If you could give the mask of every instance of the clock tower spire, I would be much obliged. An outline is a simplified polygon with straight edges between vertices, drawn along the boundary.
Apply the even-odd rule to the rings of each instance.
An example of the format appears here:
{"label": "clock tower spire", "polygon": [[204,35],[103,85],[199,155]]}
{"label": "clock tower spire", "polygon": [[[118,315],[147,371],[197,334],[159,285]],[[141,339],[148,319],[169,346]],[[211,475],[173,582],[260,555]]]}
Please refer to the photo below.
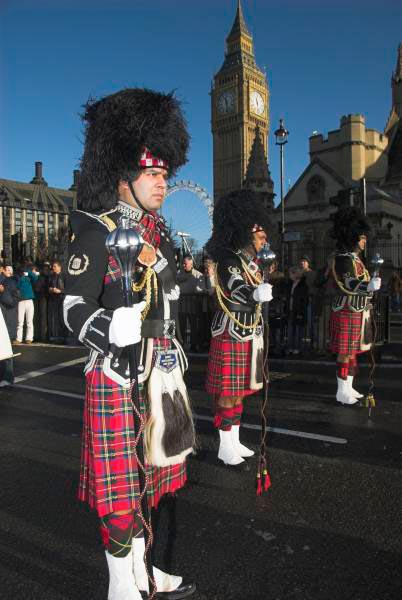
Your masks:
{"label": "clock tower spire", "polygon": [[224,60],[221,68],[214,76],[211,93],[211,118],[213,141],[214,197],[215,201],[226,192],[242,189],[257,127],[266,156],[268,154],[267,139],[269,128],[269,92],[265,73],[256,65],[253,40],[245,21],[240,0],[238,0],[236,15],[230,32],[226,39],[226,48]]}

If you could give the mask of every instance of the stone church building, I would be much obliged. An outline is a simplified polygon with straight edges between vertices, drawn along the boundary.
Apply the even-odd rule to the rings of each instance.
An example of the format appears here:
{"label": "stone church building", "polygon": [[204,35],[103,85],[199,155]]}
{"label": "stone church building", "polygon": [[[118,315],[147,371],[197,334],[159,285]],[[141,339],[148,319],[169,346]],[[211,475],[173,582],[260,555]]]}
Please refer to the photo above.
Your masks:
{"label": "stone church building", "polygon": [[[329,132],[326,138],[318,132],[309,138],[310,163],[284,198],[286,228],[287,263],[295,262],[301,253],[309,255],[317,266],[321,266],[333,243],[328,235],[331,225],[330,216],[340,203],[357,203],[366,210],[373,228],[370,244],[370,252],[379,251],[389,267],[399,268],[401,263],[402,205],[402,43],[398,49],[396,67],[391,79],[392,103],[390,114],[383,132],[368,128],[362,114],[350,114],[341,118],[339,128]],[[278,206],[276,220],[280,223],[280,208]]]}

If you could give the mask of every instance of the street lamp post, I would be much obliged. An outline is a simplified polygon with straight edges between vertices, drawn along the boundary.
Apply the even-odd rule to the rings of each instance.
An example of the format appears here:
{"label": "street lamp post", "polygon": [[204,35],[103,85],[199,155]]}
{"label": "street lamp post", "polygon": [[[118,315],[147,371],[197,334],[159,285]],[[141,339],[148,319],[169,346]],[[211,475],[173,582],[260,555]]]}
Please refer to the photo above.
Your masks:
{"label": "street lamp post", "polygon": [[279,128],[274,133],[276,140],[275,144],[279,146],[280,150],[280,187],[281,209],[281,266],[282,272],[284,272],[285,266],[285,218],[284,195],[284,146],[288,141],[289,131],[285,129],[283,119],[279,119]]}

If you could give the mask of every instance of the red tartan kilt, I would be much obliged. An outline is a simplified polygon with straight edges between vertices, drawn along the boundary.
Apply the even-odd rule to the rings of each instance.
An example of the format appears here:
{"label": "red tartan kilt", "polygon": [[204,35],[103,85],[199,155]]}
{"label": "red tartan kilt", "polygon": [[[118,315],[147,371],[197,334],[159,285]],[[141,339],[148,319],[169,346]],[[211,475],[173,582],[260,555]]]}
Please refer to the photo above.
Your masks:
{"label": "red tartan kilt", "polygon": [[222,334],[212,337],[209,351],[209,355],[207,371],[206,388],[207,392],[213,395],[226,396],[244,396],[256,393],[256,390],[250,389],[251,364],[252,352],[252,341],[238,341],[232,338],[226,329]]}
{"label": "red tartan kilt", "polygon": [[[94,367],[86,376],[86,397],[84,407],[80,479],[78,495],[79,499],[86,502],[102,516],[115,511],[138,510],[139,482],[137,463],[133,452],[134,434],[134,423],[130,392],[105,376],[102,370],[103,359],[99,357]],[[156,507],[161,497],[167,493],[172,493],[184,486],[186,479],[186,468],[185,463],[164,467],[147,466],[149,482],[147,493],[149,506]],[[140,385],[141,409],[145,410],[143,386]],[[165,341],[164,347],[171,344],[165,340],[155,340],[159,347]]]}
{"label": "red tartan kilt", "polygon": [[342,354],[354,354],[361,353],[361,337],[362,313],[358,313],[345,309],[338,311],[333,311],[330,318],[330,348],[331,352]]}

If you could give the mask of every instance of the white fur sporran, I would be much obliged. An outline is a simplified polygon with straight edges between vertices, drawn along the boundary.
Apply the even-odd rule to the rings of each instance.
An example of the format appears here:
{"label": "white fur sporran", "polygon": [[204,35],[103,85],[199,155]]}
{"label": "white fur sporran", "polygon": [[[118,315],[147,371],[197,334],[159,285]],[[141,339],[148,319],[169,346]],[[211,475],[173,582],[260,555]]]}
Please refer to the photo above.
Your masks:
{"label": "white fur sporran", "polygon": [[192,452],[195,440],[195,434],[191,408],[186,388],[180,367],[178,350],[157,350],[155,363],[148,381],[149,418],[145,430],[145,444],[147,463],[159,467],[182,463],[187,455]]}
{"label": "white fur sporran", "polygon": [[362,313],[361,333],[360,344],[360,351],[366,351],[370,350],[373,343],[373,331],[372,312],[370,308],[366,308]]}
{"label": "white fur sporran", "polygon": [[250,377],[250,389],[255,390],[259,390],[263,388],[263,360],[264,342],[262,333],[259,335],[255,335],[252,340],[251,372]]}

